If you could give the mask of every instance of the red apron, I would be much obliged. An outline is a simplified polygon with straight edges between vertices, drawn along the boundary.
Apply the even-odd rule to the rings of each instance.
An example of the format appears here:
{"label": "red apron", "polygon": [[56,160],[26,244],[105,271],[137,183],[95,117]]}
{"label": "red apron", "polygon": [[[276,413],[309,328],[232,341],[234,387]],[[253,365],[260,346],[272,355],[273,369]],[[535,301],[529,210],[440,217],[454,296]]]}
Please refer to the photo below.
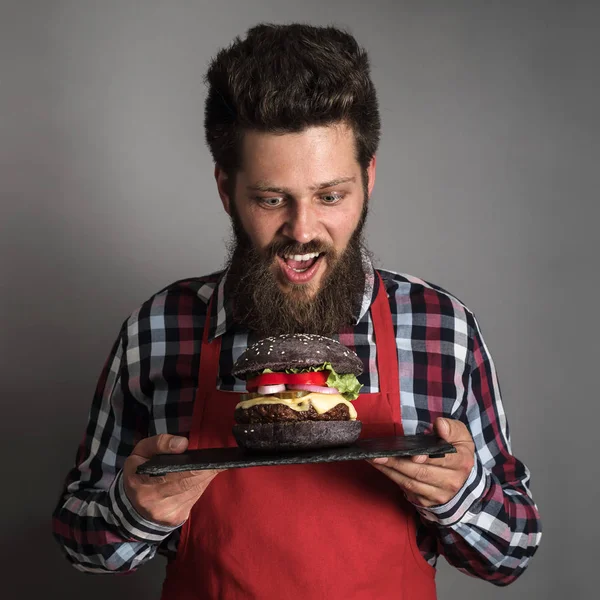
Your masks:
{"label": "red apron", "polygon": [[[162,594],[163,600],[220,599],[299,600],[374,600],[435,600],[435,569],[426,562],[417,548],[414,513],[397,485],[363,460],[336,463],[258,467],[228,470],[218,474],[194,506],[182,530],[176,558],[168,566]],[[380,279],[379,291],[371,309],[376,342],[380,394],[361,394],[354,404],[363,426],[361,438],[402,434],[396,343],[384,285]],[[231,432],[234,410],[240,394],[216,390],[221,337],[208,344],[209,310],[204,331],[198,387],[190,434],[189,449],[232,446],[236,444]]]}

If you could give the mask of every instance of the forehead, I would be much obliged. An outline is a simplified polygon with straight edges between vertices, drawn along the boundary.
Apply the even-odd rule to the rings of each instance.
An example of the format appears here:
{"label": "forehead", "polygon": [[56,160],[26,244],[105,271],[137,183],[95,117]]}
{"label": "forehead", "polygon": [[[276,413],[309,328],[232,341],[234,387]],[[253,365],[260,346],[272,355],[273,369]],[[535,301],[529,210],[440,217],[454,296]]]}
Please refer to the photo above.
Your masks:
{"label": "forehead", "polygon": [[248,131],[244,135],[242,146],[242,165],[240,173],[250,179],[261,179],[270,180],[274,177],[283,178],[311,179],[315,181],[324,181],[346,175],[354,175],[360,168],[356,155],[356,144],[353,130],[344,123],[327,126],[313,126],[299,132],[278,134],[255,131]]}

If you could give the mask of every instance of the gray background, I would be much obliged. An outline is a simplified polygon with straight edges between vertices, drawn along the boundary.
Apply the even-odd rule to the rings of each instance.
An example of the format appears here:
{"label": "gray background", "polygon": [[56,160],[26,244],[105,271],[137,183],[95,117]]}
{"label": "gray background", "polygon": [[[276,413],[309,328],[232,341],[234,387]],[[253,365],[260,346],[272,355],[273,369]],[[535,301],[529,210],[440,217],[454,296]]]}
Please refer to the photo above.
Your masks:
{"label": "gray background", "polygon": [[597,437],[597,369],[598,358],[596,212],[599,148],[599,11],[597,2],[372,2],[247,0],[210,2],[188,0],[0,1],[0,245],[2,505],[0,530],[3,597],[129,598],[133,592],[156,598],[164,570],[161,558],[128,577],[85,576],[70,568],[50,536],[50,515],[83,430],[96,378],[123,319],[152,293],[173,280],[220,268],[229,226],[215,191],[210,158],[203,141],[203,74],[208,60],[217,49],[258,21],[333,23],[349,26],[370,52],[381,101],[384,133],[368,231],[371,246],[384,266],[423,277],[451,290],[477,314],[498,369],[516,453],[532,469],[534,493],[544,518],[545,538],[528,571],[513,585],[502,590],[460,574],[441,560],[438,578],[440,599],[591,597],[597,543],[596,462],[589,440]]}

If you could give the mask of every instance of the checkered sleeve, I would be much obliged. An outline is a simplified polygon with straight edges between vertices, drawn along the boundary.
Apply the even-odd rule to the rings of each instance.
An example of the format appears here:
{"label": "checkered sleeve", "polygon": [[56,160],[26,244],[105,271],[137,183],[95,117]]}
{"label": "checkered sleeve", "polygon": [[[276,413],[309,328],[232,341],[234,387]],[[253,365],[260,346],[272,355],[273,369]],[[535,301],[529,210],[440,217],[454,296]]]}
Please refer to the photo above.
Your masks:
{"label": "checkered sleeve", "polygon": [[529,489],[530,473],[526,466],[512,454],[508,426],[500,394],[496,371],[475,317],[469,313],[467,317],[472,334],[469,341],[468,380],[466,399],[452,416],[464,422],[470,430],[476,446],[475,463],[469,477],[457,495],[445,505],[426,509],[418,509],[424,519],[435,522],[438,533],[438,551],[445,556],[448,562],[467,574],[485,579],[499,586],[510,584],[524,571],[539,545],[541,537],[541,525],[538,511]]}
{"label": "checkered sleeve", "polygon": [[147,521],[137,514],[124,493],[121,472],[125,461],[138,441],[147,435],[149,414],[148,405],[140,395],[132,391],[130,384],[135,379],[130,372],[139,356],[139,348],[128,334],[135,325],[135,319],[129,319],[124,325],[103,369],[94,396],[85,435],[77,453],[75,465],[69,473],[53,516],[53,534],[67,558],[77,570],[100,573],[132,571],[154,556],[160,544],[174,530]]}

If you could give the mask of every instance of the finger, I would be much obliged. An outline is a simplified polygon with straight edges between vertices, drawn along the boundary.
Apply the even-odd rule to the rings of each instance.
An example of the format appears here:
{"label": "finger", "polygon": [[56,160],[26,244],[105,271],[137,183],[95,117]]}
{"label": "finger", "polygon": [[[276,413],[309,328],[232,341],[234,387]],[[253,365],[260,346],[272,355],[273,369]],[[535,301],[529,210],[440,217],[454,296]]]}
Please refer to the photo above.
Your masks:
{"label": "finger", "polygon": [[216,475],[216,474],[227,471],[227,467],[222,469],[215,469],[197,470],[186,472],[191,476],[195,476],[200,475],[204,473],[212,473]]}
{"label": "finger", "polygon": [[131,456],[135,456],[140,457],[146,460],[158,454],[176,454],[184,452],[188,446],[188,439],[182,436],[176,436],[168,434],[161,434],[143,439],[134,447]]}
{"label": "finger", "polygon": [[458,420],[439,417],[435,421],[434,425],[436,432],[444,441],[454,444],[468,443],[473,444],[472,436],[471,435],[465,424]]}
{"label": "finger", "polygon": [[[172,524],[178,524],[184,521],[188,516],[191,508],[208,488],[213,480],[222,470],[214,470],[212,471],[202,471],[200,476],[184,478],[177,481],[178,487],[169,489],[170,484],[166,486],[161,486],[157,491],[159,492],[154,501],[154,506],[155,514],[161,514],[161,521]],[[203,477],[202,481],[198,481],[199,477]]]}
{"label": "finger", "polygon": [[136,475],[141,485],[148,486],[167,486],[167,489],[173,490],[179,487],[187,487],[187,484],[179,484],[182,480],[189,479],[194,479],[200,482],[221,472],[227,469],[219,469],[217,470],[205,470],[187,471],[172,473],[168,473],[164,475],[157,476],[153,476],[145,474]]}
{"label": "finger", "polygon": [[413,504],[418,505],[424,506],[424,502],[426,502],[426,499],[422,498],[422,497],[412,493],[404,491],[404,495],[407,500]]}
{"label": "finger", "polygon": [[442,487],[447,480],[451,478],[451,472],[435,465],[414,463],[410,458],[399,458],[389,457],[385,459],[373,459],[375,463],[396,471],[409,478],[438,487]]}
{"label": "finger", "polygon": [[436,458],[431,458],[427,455],[420,455],[412,456],[411,459],[412,462],[418,464],[427,464],[434,465],[442,467],[451,468],[452,460],[450,457],[447,461],[447,456],[454,456],[454,454],[450,455],[446,455],[442,457]]}
{"label": "finger", "polygon": [[189,471],[174,473],[170,473],[166,475],[166,482],[176,484],[177,482],[189,479],[201,482],[208,478],[212,478],[217,474],[228,469],[208,469],[204,470]]}
{"label": "finger", "polygon": [[377,469],[384,474],[399,486],[410,497],[418,500],[418,503],[426,506],[434,504],[441,504],[440,499],[442,498],[441,489],[432,485],[416,480],[393,468],[384,465],[371,463]]}
{"label": "finger", "polygon": [[450,454],[443,458],[437,459],[428,459],[422,463],[417,463],[411,460],[392,460],[387,466],[398,469],[406,475],[420,480],[429,482],[437,487],[441,487],[448,490],[452,490],[458,487],[457,491],[462,487],[472,469],[473,463],[473,456],[467,453],[457,453],[455,454]]}
{"label": "finger", "polygon": [[377,468],[401,488],[406,498],[412,503],[419,506],[427,507],[444,505],[454,494],[454,492],[446,490],[442,487],[438,487],[429,483],[414,479],[392,468],[381,465]]}
{"label": "finger", "polygon": [[[411,459],[401,458],[375,459],[379,464],[399,473],[404,477],[415,482],[429,486],[427,488],[403,481],[403,489],[425,497],[432,502],[428,504],[444,504],[458,493],[467,479],[470,469],[467,456],[463,456],[459,468],[452,468],[431,464],[415,464]],[[381,460],[385,460],[385,464],[382,464]],[[435,493],[430,489],[435,488]]]}
{"label": "finger", "polygon": [[444,457],[436,458],[430,458],[426,455],[419,455],[411,457],[411,461],[416,464],[423,465],[431,465],[446,469],[455,470],[460,470],[464,462],[464,456],[459,452],[456,453],[447,453]]}
{"label": "finger", "polygon": [[161,497],[167,498],[177,496],[188,495],[193,496],[204,490],[210,483],[222,470],[202,470],[193,475],[177,473],[167,475],[165,482],[161,484],[158,491]]}

